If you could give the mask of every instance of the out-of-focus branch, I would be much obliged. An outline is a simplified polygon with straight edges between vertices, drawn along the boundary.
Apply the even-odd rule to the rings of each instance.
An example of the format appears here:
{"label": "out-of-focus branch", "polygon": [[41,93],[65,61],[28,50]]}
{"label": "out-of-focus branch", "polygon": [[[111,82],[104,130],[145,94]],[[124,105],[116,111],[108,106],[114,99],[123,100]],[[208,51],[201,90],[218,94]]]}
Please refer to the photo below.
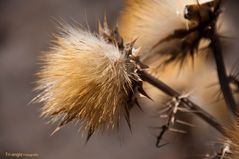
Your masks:
{"label": "out-of-focus branch", "polygon": [[219,35],[218,37],[216,33],[215,35],[211,37],[211,45],[215,60],[217,68],[217,72],[221,89],[226,103],[229,109],[236,115],[238,114],[239,108],[236,104],[235,100],[234,100],[232,91],[230,88],[230,82],[226,72],[225,66],[222,53],[221,42],[219,38]]}

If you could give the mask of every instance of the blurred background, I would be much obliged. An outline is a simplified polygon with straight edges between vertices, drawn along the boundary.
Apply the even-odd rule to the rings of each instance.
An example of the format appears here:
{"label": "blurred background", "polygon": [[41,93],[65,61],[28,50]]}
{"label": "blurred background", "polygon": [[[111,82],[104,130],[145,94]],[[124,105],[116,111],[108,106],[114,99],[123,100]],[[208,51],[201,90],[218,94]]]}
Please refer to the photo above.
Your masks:
{"label": "blurred background", "polygon": [[[57,26],[56,20],[63,20],[70,23],[76,21],[86,26],[88,24],[92,30],[96,30],[98,17],[102,18],[105,12],[111,24],[116,23],[118,15],[124,4],[123,0],[42,0],[38,1],[34,0],[0,0],[0,105],[0,158],[7,158],[4,154],[8,152],[35,153],[40,155],[34,158],[45,159],[113,159],[158,159],[160,158],[167,159],[200,158],[196,157],[188,156],[188,151],[192,151],[197,145],[190,144],[188,140],[175,136],[170,138],[170,144],[160,149],[156,148],[155,144],[157,132],[152,131],[149,127],[156,125],[148,111],[142,112],[137,109],[133,110],[132,115],[132,133],[126,128],[122,130],[122,133],[117,134],[107,133],[103,135],[94,135],[88,144],[85,144],[85,139],[78,131],[79,126],[72,124],[67,126],[53,136],[49,136],[56,126],[47,124],[47,120],[40,118],[40,105],[29,103],[35,95],[32,91],[35,79],[34,73],[39,69],[37,63],[38,57],[42,51],[47,50],[51,37],[51,33],[55,31]],[[238,17],[239,1],[233,0],[227,1],[226,10],[229,18],[235,29],[239,28],[239,19]],[[213,140],[213,136],[208,135],[214,131],[208,128],[205,134],[209,136],[201,135],[198,140],[201,138]],[[239,47],[233,47],[233,53],[227,59],[233,59]],[[186,141],[184,145],[175,147],[176,142]],[[200,131],[200,127],[195,129]],[[205,144],[205,149],[209,149]]]}

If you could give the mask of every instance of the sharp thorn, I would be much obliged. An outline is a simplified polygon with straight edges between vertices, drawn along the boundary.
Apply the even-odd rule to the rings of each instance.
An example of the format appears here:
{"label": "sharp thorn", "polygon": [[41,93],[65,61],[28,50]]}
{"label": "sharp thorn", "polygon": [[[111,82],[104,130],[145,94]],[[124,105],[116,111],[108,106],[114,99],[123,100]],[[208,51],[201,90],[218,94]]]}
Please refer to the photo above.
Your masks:
{"label": "sharp thorn", "polygon": [[55,134],[57,132],[65,125],[71,121],[72,121],[73,117],[72,115],[72,117],[68,117],[62,120],[61,122],[57,127],[51,134],[51,136]]}
{"label": "sharp thorn", "polygon": [[179,106],[178,110],[184,113],[199,113],[199,111],[189,110],[186,108],[180,108]]}
{"label": "sharp thorn", "polygon": [[132,133],[132,130],[130,120],[130,116],[129,111],[126,107],[125,109],[125,113],[126,111],[125,117],[126,121],[131,133]]}
{"label": "sharp thorn", "polygon": [[87,131],[87,136],[85,144],[87,144],[94,133],[94,129],[93,128],[89,128],[88,133]]}
{"label": "sharp thorn", "polygon": [[161,114],[167,112],[171,109],[171,106],[166,106],[162,108],[156,113]]}
{"label": "sharp thorn", "polygon": [[99,19],[98,20],[98,30],[99,34],[103,34],[104,32],[104,30],[101,23]]}
{"label": "sharp thorn", "polygon": [[141,85],[138,90],[139,92],[140,93],[144,96],[153,101],[153,100],[145,91],[142,87]]}
{"label": "sharp thorn", "polygon": [[49,135],[52,136],[59,131],[62,127],[63,126],[59,126]]}
{"label": "sharp thorn", "polygon": [[133,46],[134,46],[136,41],[137,41],[138,38],[135,39],[131,42],[127,44],[125,44],[131,48],[133,48]]}
{"label": "sharp thorn", "polygon": [[168,118],[170,116],[166,115],[160,115],[160,118]]}
{"label": "sharp thorn", "polygon": [[195,127],[195,125],[191,124],[191,123],[180,120],[179,121],[177,118],[176,123],[187,126],[191,127]]}
{"label": "sharp thorn", "polygon": [[156,145],[156,147],[159,148],[161,148],[169,144],[170,143],[161,144],[160,146],[157,142]]}
{"label": "sharp thorn", "polygon": [[135,103],[142,112],[143,112],[143,110],[140,104],[139,103],[137,98],[135,98]]}
{"label": "sharp thorn", "polygon": [[169,128],[169,131],[176,133],[185,134],[187,134],[187,132],[182,130],[171,128]]}
{"label": "sharp thorn", "polygon": [[104,21],[103,24],[105,30],[106,28],[108,32],[109,29],[109,25],[108,25],[106,13],[105,13],[104,17]]}

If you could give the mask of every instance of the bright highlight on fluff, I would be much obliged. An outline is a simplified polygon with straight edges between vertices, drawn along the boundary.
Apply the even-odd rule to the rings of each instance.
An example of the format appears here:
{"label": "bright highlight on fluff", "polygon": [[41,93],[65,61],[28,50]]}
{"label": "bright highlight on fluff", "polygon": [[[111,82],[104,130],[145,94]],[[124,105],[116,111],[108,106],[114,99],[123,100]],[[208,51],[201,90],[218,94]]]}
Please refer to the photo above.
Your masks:
{"label": "bright highlight on fluff", "polygon": [[49,51],[44,54],[41,59],[43,64],[42,68],[37,74],[38,78],[36,91],[40,92],[34,101],[43,103],[42,115],[61,122],[55,131],[59,130],[61,127],[75,119],[79,119],[81,122],[81,129],[88,131],[88,136],[92,135],[95,130],[101,130],[117,128],[122,117],[128,118],[129,114],[129,110],[132,105],[131,100],[133,96],[136,83],[138,77],[135,72],[135,66],[124,51],[114,45],[107,42],[102,36],[93,34],[82,29],[69,26],[65,26],[59,34],[55,36],[54,44]]}

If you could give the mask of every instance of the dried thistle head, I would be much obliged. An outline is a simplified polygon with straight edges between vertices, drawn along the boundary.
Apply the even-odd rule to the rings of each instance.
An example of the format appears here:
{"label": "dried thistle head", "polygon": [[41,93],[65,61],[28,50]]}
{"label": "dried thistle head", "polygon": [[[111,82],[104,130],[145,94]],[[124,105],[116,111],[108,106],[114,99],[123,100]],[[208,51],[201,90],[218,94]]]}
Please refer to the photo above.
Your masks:
{"label": "dried thistle head", "polygon": [[[179,61],[183,60],[187,60],[188,55],[192,54],[200,48],[202,48],[206,45],[208,45],[208,41],[202,38],[207,36],[205,32],[200,30],[205,30],[208,19],[213,19],[218,16],[220,7],[218,7],[218,0],[213,1],[211,0],[199,0],[201,1],[191,0],[187,1],[181,0],[163,1],[165,0],[128,0],[127,5],[121,16],[121,24],[120,30],[123,36],[127,39],[138,37],[137,45],[144,46],[142,50],[146,53],[143,55],[143,60],[148,64],[156,63],[156,65],[162,64],[162,60],[167,63],[177,60]],[[202,22],[206,25],[201,26]],[[194,28],[199,26],[200,24],[200,28]],[[213,17],[210,16],[214,13]],[[161,58],[163,54],[164,58]]]}
{"label": "dried thistle head", "polygon": [[61,121],[55,132],[68,123],[76,119],[81,121],[81,129],[88,131],[88,138],[97,130],[101,130],[117,128],[122,117],[125,117],[129,124],[129,111],[135,102],[137,102],[136,93],[142,89],[142,83],[136,71],[140,68],[136,55],[137,51],[133,47],[133,43],[129,44],[124,44],[116,29],[111,31],[105,21],[104,26],[99,28],[100,32],[96,35],[82,29],[71,26],[64,26],[59,34],[55,36],[54,44],[41,58],[42,64],[42,68],[37,74],[38,78],[36,90],[39,94],[34,101],[43,103],[42,112],[42,116],[49,117],[53,120]]}
{"label": "dried thistle head", "polygon": [[186,27],[186,22],[183,16],[183,10],[185,6],[189,2],[193,2],[193,0],[188,1],[180,0],[165,1],[163,0],[126,0],[126,5],[124,9],[121,14],[120,21],[120,27],[119,27],[121,35],[123,36],[125,40],[130,41],[138,37],[136,44],[142,47],[143,51],[148,51],[160,38],[164,37],[170,33],[178,27]]}
{"label": "dried thistle head", "polygon": [[[149,68],[149,72],[157,76],[162,80],[165,81],[172,86],[177,89],[190,89],[196,85],[188,82],[190,79],[195,78],[198,74],[205,66],[204,60],[204,56],[196,58],[193,62],[191,58],[187,58],[185,63],[191,67],[185,67],[181,69],[180,65],[175,65],[175,63],[171,63],[167,65],[162,65],[165,61],[171,57],[171,53],[177,52],[181,44],[180,40],[173,40],[167,43],[163,43],[159,46],[152,50],[153,46],[165,37],[173,33],[176,29],[180,28],[189,29],[189,22],[184,16],[184,10],[186,5],[194,4],[197,2],[193,0],[130,0],[126,0],[126,5],[120,16],[119,30],[121,34],[125,41],[130,41],[137,38],[135,45],[137,47],[141,47],[141,60],[146,64],[150,66]],[[200,3],[203,3],[209,0],[200,0]],[[194,68],[190,66],[194,63]]]}

